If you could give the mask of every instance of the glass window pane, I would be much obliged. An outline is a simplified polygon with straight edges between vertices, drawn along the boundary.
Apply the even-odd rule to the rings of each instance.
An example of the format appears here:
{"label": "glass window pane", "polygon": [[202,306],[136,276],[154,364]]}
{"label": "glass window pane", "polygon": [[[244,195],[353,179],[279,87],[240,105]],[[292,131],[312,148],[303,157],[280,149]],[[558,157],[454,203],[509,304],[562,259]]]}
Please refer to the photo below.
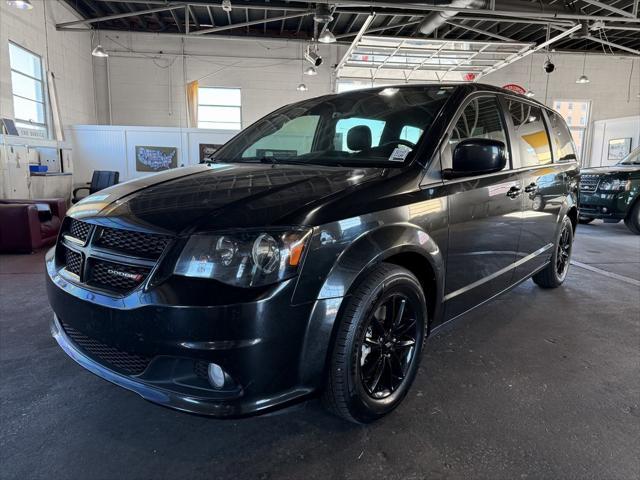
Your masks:
{"label": "glass window pane", "polygon": [[576,146],[577,154],[581,156],[584,140],[584,129],[578,128],[571,128],[570,131]]}
{"label": "glass window pane", "polygon": [[337,150],[348,152],[354,152],[348,148],[347,139],[348,131],[357,126],[364,126],[368,127],[371,133],[371,147],[378,146],[386,122],[381,120],[368,119],[353,117],[355,118],[342,119],[337,122],[336,127],[334,141],[334,145]]}
{"label": "glass window pane", "polygon": [[201,105],[237,106],[241,106],[241,100],[240,89],[224,88],[217,88],[203,87],[199,89],[199,94],[198,103]]}
{"label": "glass window pane", "polygon": [[319,119],[319,115],[307,115],[295,118],[287,122],[279,129],[273,133],[263,137],[252,145],[241,154],[243,158],[261,157],[268,156],[282,158],[308,154],[311,150]]}
{"label": "glass window pane", "polygon": [[10,61],[11,69],[17,71],[35,78],[42,79],[42,71],[41,58],[23,49],[12,43],[9,43]]}
{"label": "glass window pane", "polygon": [[417,144],[422,134],[423,130],[419,128],[411,126],[405,126],[402,130],[399,138],[402,139],[407,140],[415,144]]}
{"label": "glass window pane", "polygon": [[241,122],[240,108],[238,107],[201,106],[200,105],[198,110],[198,120],[205,122]]}
{"label": "glass window pane", "polygon": [[562,100],[554,100],[554,108],[565,120],[570,127],[577,126],[585,127],[588,125],[589,115],[588,116],[590,101]]}
{"label": "glass window pane", "polygon": [[43,102],[43,93],[42,82],[33,79],[16,72],[11,72],[13,94],[16,95],[40,102]]}
{"label": "glass window pane", "polygon": [[576,155],[571,134],[559,114],[555,113],[549,114],[550,120],[550,127],[551,135],[553,140],[555,160],[560,162],[576,160]]}
{"label": "glass window pane", "polygon": [[552,162],[549,140],[545,127],[543,119],[542,110],[538,107],[513,100],[507,100],[510,115],[513,122],[516,136],[515,149],[519,150],[519,154],[521,167],[533,166],[547,164]]}
{"label": "glass window pane", "polygon": [[209,129],[213,129],[236,130],[241,130],[241,124],[238,122],[229,122],[225,123],[221,122],[206,122],[198,121],[198,128]]}
{"label": "glass window pane", "polygon": [[16,119],[43,124],[45,124],[44,104],[14,96],[14,115]]}

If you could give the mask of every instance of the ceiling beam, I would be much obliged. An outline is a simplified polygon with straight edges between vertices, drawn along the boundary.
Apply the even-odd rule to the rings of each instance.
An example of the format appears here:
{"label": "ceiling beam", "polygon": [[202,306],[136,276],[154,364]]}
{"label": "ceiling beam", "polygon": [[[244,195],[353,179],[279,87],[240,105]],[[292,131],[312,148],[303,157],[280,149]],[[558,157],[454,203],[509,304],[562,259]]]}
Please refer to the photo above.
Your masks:
{"label": "ceiling beam", "polygon": [[360,40],[364,35],[371,24],[375,17],[375,14],[370,14],[365,20],[359,31],[349,47],[335,69],[336,73],[339,74],[341,67],[345,65]]}
{"label": "ceiling beam", "polygon": [[581,0],[581,1],[590,5],[596,6],[602,9],[609,11],[613,13],[631,18],[635,18],[635,15],[632,13],[604,3],[597,0]]}
{"label": "ceiling beam", "polygon": [[222,31],[249,26],[279,21],[288,19],[301,17],[313,14],[313,11],[308,10],[302,13],[293,13],[286,15],[242,22],[228,25],[214,27],[191,32],[192,35],[200,35],[219,32]]}
{"label": "ceiling beam", "polygon": [[56,29],[63,29],[72,25],[85,24],[89,24],[99,22],[144,15],[181,8],[185,8],[183,3],[182,5],[170,5],[132,12],[122,13],[100,17],[84,19],[56,24]]}
{"label": "ceiling beam", "polygon": [[445,23],[452,25],[459,28],[462,28],[469,31],[487,36],[497,39],[505,41],[514,41],[514,39],[497,34],[491,32],[466,25],[451,21],[446,21]]}

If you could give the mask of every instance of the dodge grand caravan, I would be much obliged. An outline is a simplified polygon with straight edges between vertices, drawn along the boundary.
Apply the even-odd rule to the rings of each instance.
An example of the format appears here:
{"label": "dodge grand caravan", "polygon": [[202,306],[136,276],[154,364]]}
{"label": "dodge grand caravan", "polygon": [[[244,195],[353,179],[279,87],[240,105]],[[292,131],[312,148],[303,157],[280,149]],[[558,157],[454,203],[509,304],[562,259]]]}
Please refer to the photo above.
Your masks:
{"label": "dodge grand caravan", "polygon": [[330,410],[350,421],[368,423],[388,413],[402,401],[415,378],[426,337],[479,305],[531,277],[541,288],[557,288],[566,279],[577,218],[578,169],[572,139],[562,118],[539,103],[513,93],[480,84],[387,87],[323,96],[285,106],[253,124],[223,146],[207,164],[172,170],[123,183],[87,197],[68,212],[57,244],[46,256],[48,296],[54,311],[51,332],[64,351],[86,369],[151,401],[180,410],[219,417],[240,416],[264,411],[319,393]]}

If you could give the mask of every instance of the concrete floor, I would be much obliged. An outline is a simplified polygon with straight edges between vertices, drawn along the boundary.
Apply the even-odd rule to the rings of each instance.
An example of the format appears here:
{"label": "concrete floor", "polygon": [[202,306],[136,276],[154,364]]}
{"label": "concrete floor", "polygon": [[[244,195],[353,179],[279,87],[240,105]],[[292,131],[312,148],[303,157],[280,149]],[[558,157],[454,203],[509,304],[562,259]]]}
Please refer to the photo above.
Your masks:
{"label": "concrete floor", "polygon": [[324,413],[315,400],[270,416],[223,422],[179,413],[152,404],[83,370],[63,354],[49,334],[47,324],[52,313],[43,295],[42,255],[0,257],[0,479],[146,479],[181,478],[304,479],[350,478],[445,479],[464,478],[509,479],[631,479],[640,477],[640,242],[621,225],[597,224],[579,227],[573,259],[587,267],[573,267],[563,288],[543,292],[530,281],[469,315],[462,325],[431,340],[417,379],[405,403],[389,417],[369,427],[354,426]]}

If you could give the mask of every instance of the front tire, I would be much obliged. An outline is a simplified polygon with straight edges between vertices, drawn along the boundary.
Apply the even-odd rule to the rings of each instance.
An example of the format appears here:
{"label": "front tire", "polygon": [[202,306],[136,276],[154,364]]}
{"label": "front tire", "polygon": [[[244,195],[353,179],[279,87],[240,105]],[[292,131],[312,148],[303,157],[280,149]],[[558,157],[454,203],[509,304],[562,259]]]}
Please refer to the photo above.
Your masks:
{"label": "front tire", "polygon": [[571,220],[565,216],[562,221],[558,236],[556,240],[554,251],[550,262],[544,269],[537,273],[532,277],[533,281],[539,286],[543,288],[557,288],[564,282],[569,268],[572,249],[573,237],[573,226]]}
{"label": "front tire", "polygon": [[394,265],[383,263],[373,269],[350,294],[340,317],[335,340],[329,361],[329,366],[323,398],[324,405],[334,414],[355,423],[370,423],[389,413],[402,402],[415,378],[418,368],[424,341],[427,322],[427,310],[425,296],[418,279],[407,269]]}
{"label": "front tire", "polygon": [[640,201],[636,201],[635,205],[627,216],[624,220],[625,224],[630,231],[637,235],[640,235]]}

